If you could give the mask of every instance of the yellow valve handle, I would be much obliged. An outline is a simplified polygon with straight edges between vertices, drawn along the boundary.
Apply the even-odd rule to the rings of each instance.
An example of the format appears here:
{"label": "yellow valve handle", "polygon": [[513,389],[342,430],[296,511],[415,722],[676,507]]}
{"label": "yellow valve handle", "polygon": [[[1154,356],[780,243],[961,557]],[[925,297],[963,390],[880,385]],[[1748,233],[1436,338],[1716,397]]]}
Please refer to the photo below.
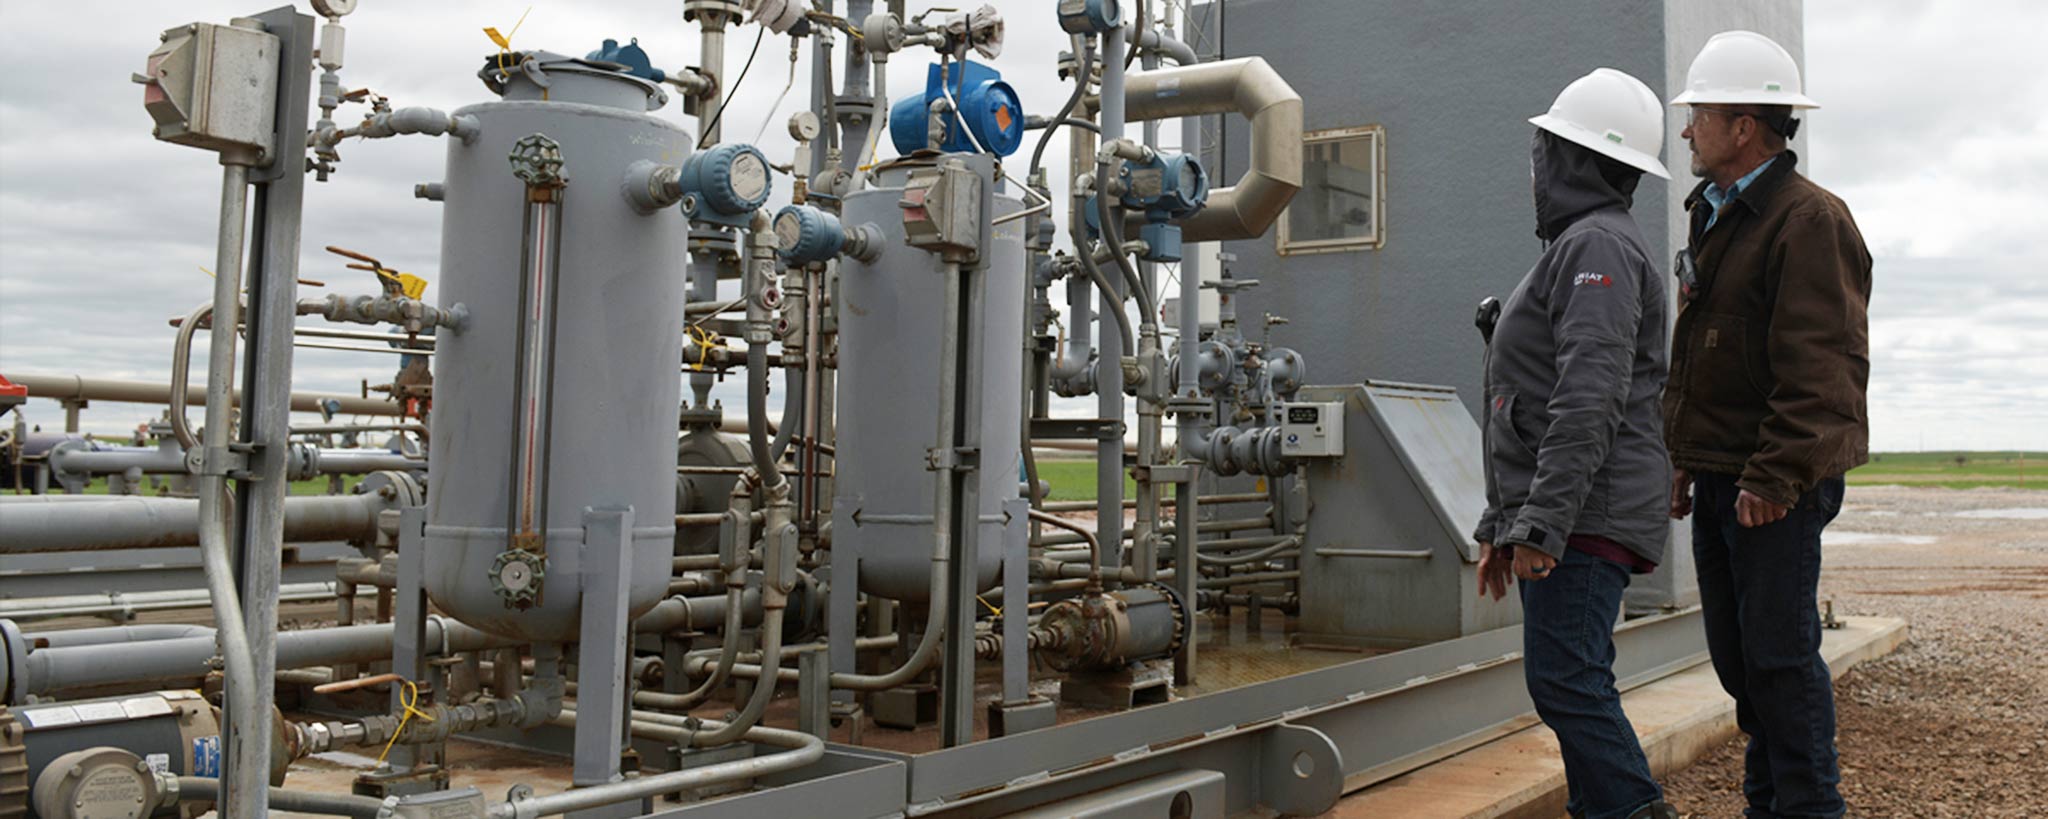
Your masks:
{"label": "yellow valve handle", "polygon": [[693,324],[686,327],[686,331],[690,342],[696,345],[700,351],[699,357],[691,366],[692,371],[702,371],[704,362],[712,348],[725,348],[725,340],[714,332],[703,329],[697,325]]}
{"label": "yellow valve handle", "polygon": [[979,602],[990,610],[992,614],[998,617],[1002,616],[1002,610],[990,603],[984,598],[977,593],[976,598]]}
{"label": "yellow valve handle", "polygon": [[383,763],[396,740],[401,734],[406,724],[412,717],[417,716],[427,722],[434,722],[433,717],[415,708],[419,695],[417,686],[412,680],[403,680],[404,689],[400,696],[403,710],[399,724],[376,760],[379,765]]}

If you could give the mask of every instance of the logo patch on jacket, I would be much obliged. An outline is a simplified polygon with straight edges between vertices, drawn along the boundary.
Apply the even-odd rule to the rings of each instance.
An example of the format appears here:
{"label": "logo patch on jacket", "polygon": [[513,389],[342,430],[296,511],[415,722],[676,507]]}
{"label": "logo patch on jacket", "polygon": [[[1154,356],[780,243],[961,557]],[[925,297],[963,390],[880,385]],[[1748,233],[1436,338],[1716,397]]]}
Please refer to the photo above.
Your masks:
{"label": "logo patch on jacket", "polygon": [[1612,287],[1612,277],[1606,274],[1591,272],[1578,272],[1574,280],[1574,286],[1596,285],[1604,287]]}

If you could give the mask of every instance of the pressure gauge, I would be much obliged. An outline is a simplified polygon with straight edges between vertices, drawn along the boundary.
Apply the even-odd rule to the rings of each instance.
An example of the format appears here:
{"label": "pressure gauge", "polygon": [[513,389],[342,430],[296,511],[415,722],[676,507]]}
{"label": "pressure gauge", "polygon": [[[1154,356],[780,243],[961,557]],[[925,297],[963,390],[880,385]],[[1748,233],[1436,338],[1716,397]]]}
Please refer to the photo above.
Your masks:
{"label": "pressure gauge", "polygon": [[808,142],[814,140],[820,132],[820,124],[819,119],[815,113],[808,111],[801,111],[791,116],[788,123],[788,129],[792,138],[800,142]]}
{"label": "pressure gauge", "polygon": [[315,11],[323,17],[334,18],[346,15],[352,12],[357,4],[357,0],[312,0],[312,5]]}

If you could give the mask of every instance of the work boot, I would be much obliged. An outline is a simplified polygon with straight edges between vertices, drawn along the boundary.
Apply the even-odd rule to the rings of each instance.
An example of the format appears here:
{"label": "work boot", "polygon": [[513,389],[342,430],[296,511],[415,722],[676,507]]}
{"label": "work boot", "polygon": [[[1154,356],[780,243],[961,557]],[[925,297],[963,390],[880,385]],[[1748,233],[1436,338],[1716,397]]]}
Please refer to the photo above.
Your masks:
{"label": "work boot", "polygon": [[1628,819],[1679,819],[1679,812],[1670,804],[1660,799],[1645,805],[1629,815]]}

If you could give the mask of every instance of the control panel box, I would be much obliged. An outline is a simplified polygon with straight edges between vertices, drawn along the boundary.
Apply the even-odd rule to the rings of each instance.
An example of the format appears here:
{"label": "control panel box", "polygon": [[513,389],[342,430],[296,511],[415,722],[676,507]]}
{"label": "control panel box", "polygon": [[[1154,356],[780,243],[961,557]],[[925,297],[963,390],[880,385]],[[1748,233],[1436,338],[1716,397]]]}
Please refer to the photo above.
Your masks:
{"label": "control panel box", "polygon": [[1342,456],[1344,447],[1344,407],[1342,402],[1299,402],[1284,404],[1281,409],[1282,417],[1282,456],[1301,458]]}
{"label": "control panel box", "polygon": [[254,161],[265,161],[275,144],[274,122],[281,41],[269,32],[226,25],[195,23],[163,32],[163,43],[149,55],[145,72],[133,78],[145,86],[144,106],[155,122],[157,139],[223,152],[254,152]]}

